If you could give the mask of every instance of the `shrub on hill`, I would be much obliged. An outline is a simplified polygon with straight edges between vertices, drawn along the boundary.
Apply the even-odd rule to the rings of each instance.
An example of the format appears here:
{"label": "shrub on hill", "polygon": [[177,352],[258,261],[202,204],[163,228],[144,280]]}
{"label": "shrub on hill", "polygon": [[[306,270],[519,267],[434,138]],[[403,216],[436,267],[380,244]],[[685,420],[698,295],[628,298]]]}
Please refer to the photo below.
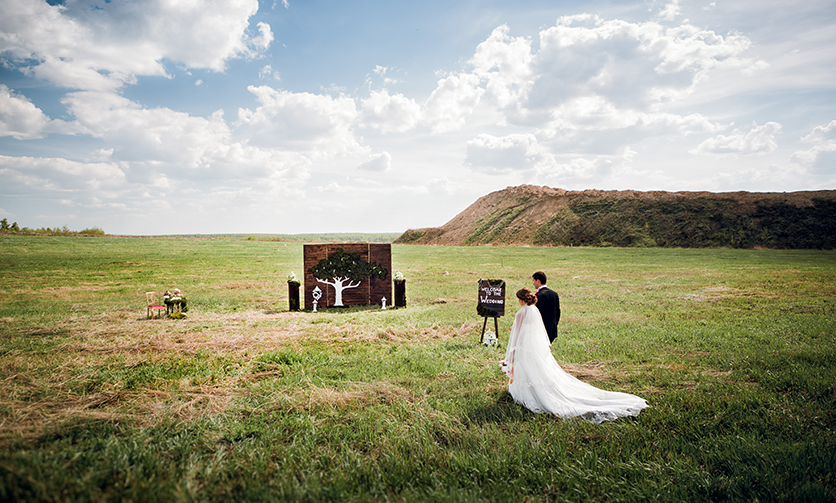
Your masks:
{"label": "shrub on hill", "polygon": [[745,248],[760,247],[790,249],[836,249],[836,202],[817,198],[810,207],[800,207],[784,203],[758,204],[753,207],[742,205],[730,200],[696,199],[679,201],[623,199],[573,202],[569,212],[557,214],[538,230],[534,238],[534,244],[543,245],[649,247],[722,247]]}

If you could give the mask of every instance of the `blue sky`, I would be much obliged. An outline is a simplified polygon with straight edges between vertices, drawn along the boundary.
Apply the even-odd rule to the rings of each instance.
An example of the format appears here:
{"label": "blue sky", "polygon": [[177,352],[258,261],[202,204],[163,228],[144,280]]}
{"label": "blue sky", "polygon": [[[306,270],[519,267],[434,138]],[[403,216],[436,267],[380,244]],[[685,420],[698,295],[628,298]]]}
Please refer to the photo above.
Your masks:
{"label": "blue sky", "polygon": [[562,1],[538,2],[476,1],[448,2],[193,0],[75,1],[3,0],[0,13],[0,216],[29,227],[101,228],[112,234],[386,232],[442,225],[481,196],[508,186],[531,184],[574,190],[784,191],[836,189],[836,1]]}

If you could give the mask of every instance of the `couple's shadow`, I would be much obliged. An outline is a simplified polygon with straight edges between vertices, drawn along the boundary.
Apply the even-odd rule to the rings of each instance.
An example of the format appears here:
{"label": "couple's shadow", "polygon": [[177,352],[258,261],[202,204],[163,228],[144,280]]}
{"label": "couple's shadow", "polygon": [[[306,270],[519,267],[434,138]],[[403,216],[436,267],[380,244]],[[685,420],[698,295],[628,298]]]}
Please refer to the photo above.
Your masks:
{"label": "couple's shadow", "polygon": [[515,402],[513,398],[506,389],[497,395],[494,402],[486,405],[476,407],[471,409],[466,412],[465,417],[466,421],[479,425],[492,424],[501,424],[510,422],[525,421],[536,418],[537,414],[533,413],[523,406]]}

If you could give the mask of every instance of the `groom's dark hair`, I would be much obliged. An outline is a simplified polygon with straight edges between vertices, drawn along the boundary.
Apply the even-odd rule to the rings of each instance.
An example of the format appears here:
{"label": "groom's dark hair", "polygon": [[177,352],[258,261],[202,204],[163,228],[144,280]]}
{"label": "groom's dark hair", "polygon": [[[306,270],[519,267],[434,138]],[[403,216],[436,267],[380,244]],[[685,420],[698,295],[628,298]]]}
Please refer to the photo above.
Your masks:
{"label": "groom's dark hair", "polygon": [[547,283],[547,279],[545,273],[541,271],[536,271],[532,276],[533,280],[538,280],[541,284],[545,285]]}

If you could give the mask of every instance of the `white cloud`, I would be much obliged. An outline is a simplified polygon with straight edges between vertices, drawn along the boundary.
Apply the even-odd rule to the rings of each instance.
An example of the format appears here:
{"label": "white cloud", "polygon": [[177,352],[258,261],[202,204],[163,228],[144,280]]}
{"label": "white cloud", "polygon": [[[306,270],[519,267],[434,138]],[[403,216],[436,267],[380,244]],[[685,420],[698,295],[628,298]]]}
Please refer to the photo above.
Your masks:
{"label": "white cloud", "polygon": [[541,183],[553,186],[560,186],[587,185],[590,181],[595,182],[605,177],[613,168],[619,160],[608,157],[600,156],[595,158],[577,157],[538,168],[534,179]]}
{"label": "white cloud", "polygon": [[810,133],[801,139],[801,142],[814,145],[809,149],[796,151],[792,154],[791,159],[794,163],[811,167],[816,172],[834,174],[836,171],[836,120],[832,120],[827,126],[818,126]]}
{"label": "white cloud", "polygon": [[361,100],[362,108],[360,120],[362,125],[379,129],[382,133],[395,132],[404,132],[412,129],[419,123],[421,116],[421,108],[414,100],[407,98],[401,94],[389,95],[388,90],[384,89],[379,91],[372,91],[369,98]]}
{"label": "white cloud", "polygon": [[135,83],[138,75],[167,75],[162,61],[167,59],[191,67],[222,71],[230,58],[254,56],[267,48],[272,40],[271,27],[261,22],[258,26],[259,36],[248,38],[249,18],[258,11],[258,0],[242,0],[209,3],[150,0],[131,2],[106,2],[92,8],[86,3],[69,2],[61,6],[30,0],[8,0],[0,3],[0,50],[23,65],[23,70],[61,87],[102,91],[117,89],[127,83]]}
{"label": "white cloud", "polygon": [[546,155],[533,134],[513,134],[502,137],[498,137],[488,134],[481,134],[467,142],[467,156],[464,164],[475,170],[492,174],[496,174],[529,169],[542,162]]}
{"label": "white cloud", "polygon": [[274,38],[270,25],[263,22],[257,22],[257,28],[260,35],[249,40],[250,45],[254,46],[257,50],[264,51],[268,49]]}
{"label": "white cloud", "polygon": [[357,166],[357,169],[378,172],[387,171],[391,169],[391,155],[385,151],[378,154],[374,154],[367,160]]}
{"label": "white cloud", "polygon": [[738,190],[743,186],[749,191],[775,191],[777,186],[784,189],[797,186],[799,180],[810,176],[800,167],[767,165],[755,168],[742,168],[720,172],[711,177],[710,184],[721,190]]}
{"label": "white cloud", "polygon": [[567,131],[592,131],[623,130],[629,128],[636,128],[650,135],[672,135],[677,136],[700,132],[715,132],[725,127],[715,124],[700,114],[692,114],[685,116],[663,112],[645,112],[629,109],[620,109],[599,95],[569,100],[552,110],[551,119],[544,127],[544,131],[551,136],[563,134]]}
{"label": "white cloud", "polygon": [[[373,73],[377,74],[378,76],[383,78],[384,85],[390,85],[400,83],[401,81],[397,79],[389,77],[385,77],[387,73],[396,69],[379,65],[376,65],[374,69],[373,68]],[[371,78],[367,78],[367,82],[371,82]]]}
{"label": "white cloud", "polygon": [[38,138],[43,137],[50,122],[49,118],[37,107],[24,97],[17,95],[5,85],[0,84],[0,136],[10,136],[19,140]]}
{"label": "white cloud", "polygon": [[531,41],[523,37],[510,37],[507,24],[496,28],[486,40],[478,45],[474,54],[469,63],[473,68],[472,73],[485,81],[486,98],[498,107],[503,108],[518,102],[520,97],[532,83],[531,78],[532,71],[531,66],[532,57],[531,50]]}
{"label": "white cloud", "polygon": [[67,95],[64,102],[80,123],[94,136],[105,140],[112,149],[107,152],[110,158],[125,165],[131,180],[137,183],[150,183],[158,175],[168,179],[209,180],[234,180],[279,178],[297,182],[307,177],[304,167],[310,162],[296,153],[261,148],[232,140],[232,134],[220,111],[207,118],[198,117],[164,108],[148,109],[121,96],[106,93],[78,92]]}
{"label": "white cloud", "polygon": [[431,94],[424,105],[424,120],[431,128],[434,133],[442,133],[459,129],[465,124],[465,117],[471,113],[478,103],[485,91],[480,85],[480,78],[472,74],[463,73],[456,75],[452,75],[438,81],[438,86]]}
{"label": "white cloud", "polygon": [[264,65],[259,71],[259,79],[274,79],[280,82],[281,78],[279,72],[273,70],[272,65]]}
{"label": "white cloud", "polygon": [[430,180],[427,187],[428,193],[451,195],[455,194],[459,188],[446,177],[441,177]]}
{"label": "white cloud", "polygon": [[[424,105],[424,123],[430,125],[436,134],[463,128],[467,117],[481,107],[500,112],[499,125],[524,127],[539,139],[540,154],[548,150],[553,155],[575,152],[613,154],[625,145],[653,136],[684,136],[695,133],[715,132],[726,128],[697,113],[683,116],[667,111],[671,103],[687,96],[711,71],[718,68],[743,70],[757,67],[759,63],[741,56],[752,43],[741,35],[722,36],[686,23],[669,28],[655,22],[633,23],[617,20],[605,20],[593,15],[578,15],[559,18],[555,26],[540,31],[539,51],[532,54],[531,41],[523,37],[511,37],[508,25],[499,26],[479,45],[468,63],[469,71],[453,74],[439,81],[438,86]],[[468,143],[468,165],[504,165],[509,170],[510,151],[527,151],[519,145],[505,152],[503,163],[490,163],[479,155],[488,144]],[[532,165],[532,156],[519,158],[517,169]],[[670,4],[669,13],[678,4]]]}
{"label": "white cloud", "polygon": [[726,128],[725,125],[713,123],[703,115],[694,113],[684,116],[668,113],[650,113],[648,114],[640,114],[639,118],[635,124],[643,127],[646,132],[659,136],[686,136],[697,133],[716,132]]}
{"label": "white cloud", "polygon": [[680,15],[680,8],[678,0],[674,0],[665,6],[659,14],[659,18],[667,21],[671,21]]}
{"label": "white cloud", "polygon": [[248,90],[256,96],[261,105],[254,111],[239,108],[238,117],[240,123],[247,126],[247,133],[251,144],[264,148],[303,153],[314,160],[337,155],[368,153],[368,149],[357,142],[353,132],[353,127],[358,117],[358,112],[353,99],[343,95],[336,97],[307,93],[295,93],[274,89],[268,86],[249,86]]}
{"label": "white cloud", "polygon": [[126,187],[126,177],[123,171],[114,163],[86,163],[76,162],[61,158],[12,157],[0,155],[0,177],[5,180],[7,187],[20,188],[26,187],[36,189],[40,191],[55,191],[92,192],[120,189]]}
{"label": "white cloud", "polygon": [[541,146],[556,155],[578,154],[585,155],[614,155],[626,146],[655,138],[664,138],[671,141],[694,134],[703,133],[713,133],[726,129],[725,125],[713,123],[707,118],[699,114],[692,114],[685,116],[668,113],[650,113],[628,112],[618,114],[616,110],[606,107],[597,110],[592,105],[583,113],[576,109],[570,113],[564,112],[567,108],[561,108],[562,114],[545,128],[536,133]]}
{"label": "white cloud", "polygon": [[817,144],[818,143],[830,143],[836,141],[836,120],[830,122],[827,126],[818,126],[809,134],[801,139],[802,142]]}
{"label": "white cloud", "polygon": [[600,98],[620,110],[652,110],[666,103],[688,95],[710,70],[720,67],[748,67],[756,63],[739,56],[751,43],[746,37],[739,35],[720,36],[709,30],[705,30],[686,24],[674,27],[666,27],[654,22],[634,23],[617,20],[606,20],[590,15],[561,17],[555,26],[540,32],[540,49],[532,62],[533,80],[525,105],[530,114],[547,118],[553,109],[579,98]]}
{"label": "white cloud", "polygon": [[768,122],[760,127],[753,123],[751,127],[735,129],[730,136],[720,135],[705,140],[697,148],[688,151],[693,154],[707,154],[723,156],[744,155],[758,155],[772,152],[778,147],[774,136],[781,131],[782,125],[775,122]]}

